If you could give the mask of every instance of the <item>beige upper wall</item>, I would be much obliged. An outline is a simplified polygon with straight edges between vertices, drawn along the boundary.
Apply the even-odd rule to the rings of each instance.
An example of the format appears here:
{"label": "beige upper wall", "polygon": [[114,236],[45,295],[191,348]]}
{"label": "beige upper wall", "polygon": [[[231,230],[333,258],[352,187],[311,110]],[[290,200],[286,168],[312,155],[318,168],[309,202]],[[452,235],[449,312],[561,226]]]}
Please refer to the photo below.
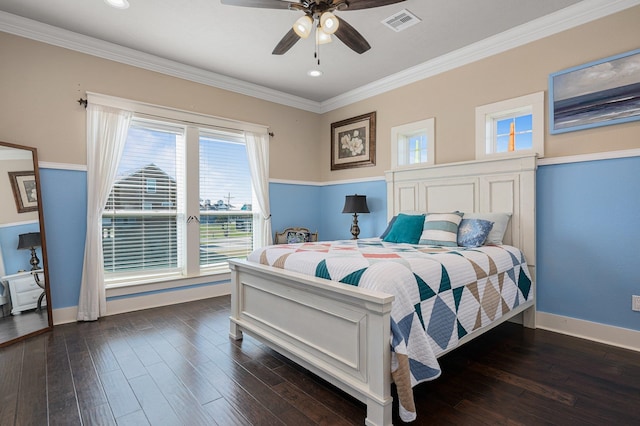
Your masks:
{"label": "beige upper wall", "polygon": [[271,138],[270,153],[271,160],[270,173],[272,178],[316,181],[320,175],[321,163],[311,160],[319,158],[319,120],[316,114],[122,64],[0,32],[0,141],[37,147],[39,161],[86,165],[86,113],[76,101],[90,91],[165,106],[269,126],[275,136]]}
{"label": "beige upper wall", "polygon": [[[518,48],[321,115],[316,114],[102,59],[0,32],[0,141],[38,147],[39,161],[86,165],[85,128],[85,113],[76,101],[90,91],[217,116],[268,125],[275,135],[271,140],[270,178],[321,182],[367,177],[379,177],[390,168],[390,135],[391,127],[435,116],[436,136],[436,163],[443,163],[475,159],[475,106],[546,90],[550,73],[640,47],[640,7],[634,7],[614,15]],[[330,172],[330,123],[366,113],[377,110],[377,166]],[[551,157],[627,149],[640,147],[640,121],[551,136],[546,132],[545,155]]]}
{"label": "beige upper wall", "polygon": [[[428,118],[435,117],[436,144],[436,164],[475,159],[475,107],[544,90],[547,101],[548,77],[551,73],[640,47],[640,6],[625,11],[494,56],[324,114],[321,118],[321,156],[327,160],[322,169],[321,181],[331,181],[354,178],[380,176],[390,168],[390,135],[392,127]],[[377,110],[377,166],[330,172],[330,123]],[[545,157],[552,157],[640,148],[640,121],[550,136],[546,124]],[[545,121],[547,121],[548,108],[545,101]]]}

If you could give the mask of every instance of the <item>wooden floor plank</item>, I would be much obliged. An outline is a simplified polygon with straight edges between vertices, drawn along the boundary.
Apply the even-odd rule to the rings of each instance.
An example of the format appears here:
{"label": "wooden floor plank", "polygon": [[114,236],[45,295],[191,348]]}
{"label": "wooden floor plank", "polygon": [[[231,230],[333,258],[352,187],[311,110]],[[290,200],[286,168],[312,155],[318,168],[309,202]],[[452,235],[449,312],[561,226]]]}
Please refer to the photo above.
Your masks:
{"label": "wooden floor plank", "polygon": [[130,385],[140,404],[148,420],[151,425],[180,425],[181,421],[173,410],[164,396],[151,377],[145,374],[129,380]]}
{"label": "wooden floor plank", "polygon": [[142,410],[127,380],[121,370],[115,370],[99,375],[108,401],[114,416],[117,420],[120,417]]}
{"label": "wooden floor plank", "polygon": [[200,425],[204,426],[211,425],[215,425],[215,422],[203,408],[198,400],[165,363],[161,363],[146,367],[149,374],[172,408],[180,420],[186,424],[195,426]]}
{"label": "wooden floor plank", "polygon": [[25,341],[23,363],[21,367],[21,378],[18,395],[16,418],[16,424],[34,425],[47,424],[49,408],[47,404],[46,371],[46,354],[45,345],[46,335],[41,335]]}
{"label": "wooden floor plank", "polygon": [[16,344],[12,346],[0,349],[0,425],[9,425],[13,424],[16,417],[16,411],[20,384],[25,344]]}

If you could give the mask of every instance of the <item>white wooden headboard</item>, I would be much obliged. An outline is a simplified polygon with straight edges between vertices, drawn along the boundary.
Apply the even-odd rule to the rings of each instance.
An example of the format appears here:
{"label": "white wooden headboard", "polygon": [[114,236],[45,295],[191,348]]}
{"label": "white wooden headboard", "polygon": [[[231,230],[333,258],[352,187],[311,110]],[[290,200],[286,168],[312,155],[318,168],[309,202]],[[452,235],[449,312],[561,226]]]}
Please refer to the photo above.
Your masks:
{"label": "white wooden headboard", "polygon": [[491,212],[504,212],[513,214],[504,237],[504,243],[518,247],[523,251],[533,273],[535,269],[536,261],[535,175],[537,166],[536,156],[515,157],[444,164],[410,169],[386,171],[388,219],[401,212],[446,212],[453,211],[486,213]]}

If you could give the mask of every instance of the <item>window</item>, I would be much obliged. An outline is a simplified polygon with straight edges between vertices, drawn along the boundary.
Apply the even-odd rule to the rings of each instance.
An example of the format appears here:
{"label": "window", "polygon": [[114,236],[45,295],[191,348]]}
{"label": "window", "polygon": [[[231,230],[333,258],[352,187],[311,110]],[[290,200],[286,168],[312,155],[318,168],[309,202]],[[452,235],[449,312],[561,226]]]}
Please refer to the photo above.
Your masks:
{"label": "window", "polygon": [[[252,249],[252,235],[253,213],[244,207],[252,202],[252,188],[246,149],[244,139],[236,135],[208,132],[200,133],[199,147],[200,177],[200,266],[208,268],[222,266],[226,267],[226,259],[234,257],[246,257]],[[224,246],[220,245],[224,240]]]}
{"label": "window", "polygon": [[479,159],[491,156],[508,155],[527,153],[537,153],[539,157],[543,157],[544,153],[544,91],[533,94],[482,106],[476,108],[476,158]]}
{"label": "window", "polygon": [[146,189],[147,193],[151,193],[155,194],[156,192],[157,180],[153,178],[147,178],[146,185]]}
{"label": "window", "polygon": [[395,127],[392,128],[391,136],[392,144],[392,168],[402,168],[414,166],[429,165],[434,164],[434,118],[424,120]]}
{"label": "window", "polygon": [[227,259],[234,257],[246,257],[253,248],[253,211],[242,208],[252,204],[252,186],[243,132],[225,131],[157,121],[136,117],[132,120],[117,176],[103,214],[103,245],[106,286],[156,278],[190,276],[228,270]]}

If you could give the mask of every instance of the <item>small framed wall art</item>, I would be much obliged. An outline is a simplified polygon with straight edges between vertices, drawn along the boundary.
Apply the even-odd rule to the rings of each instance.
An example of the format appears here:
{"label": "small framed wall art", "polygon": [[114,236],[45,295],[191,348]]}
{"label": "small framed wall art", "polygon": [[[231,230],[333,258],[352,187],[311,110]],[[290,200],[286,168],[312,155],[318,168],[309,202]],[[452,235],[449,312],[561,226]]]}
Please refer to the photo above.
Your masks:
{"label": "small framed wall art", "polygon": [[36,185],[35,175],[33,171],[22,171],[18,172],[8,172],[15,200],[18,213],[37,211],[38,207],[38,203]]}
{"label": "small framed wall art", "polygon": [[336,170],[369,166],[375,165],[376,129],[376,112],[372,112],[355,117],[337,122],[331,124],[331,170]]}

